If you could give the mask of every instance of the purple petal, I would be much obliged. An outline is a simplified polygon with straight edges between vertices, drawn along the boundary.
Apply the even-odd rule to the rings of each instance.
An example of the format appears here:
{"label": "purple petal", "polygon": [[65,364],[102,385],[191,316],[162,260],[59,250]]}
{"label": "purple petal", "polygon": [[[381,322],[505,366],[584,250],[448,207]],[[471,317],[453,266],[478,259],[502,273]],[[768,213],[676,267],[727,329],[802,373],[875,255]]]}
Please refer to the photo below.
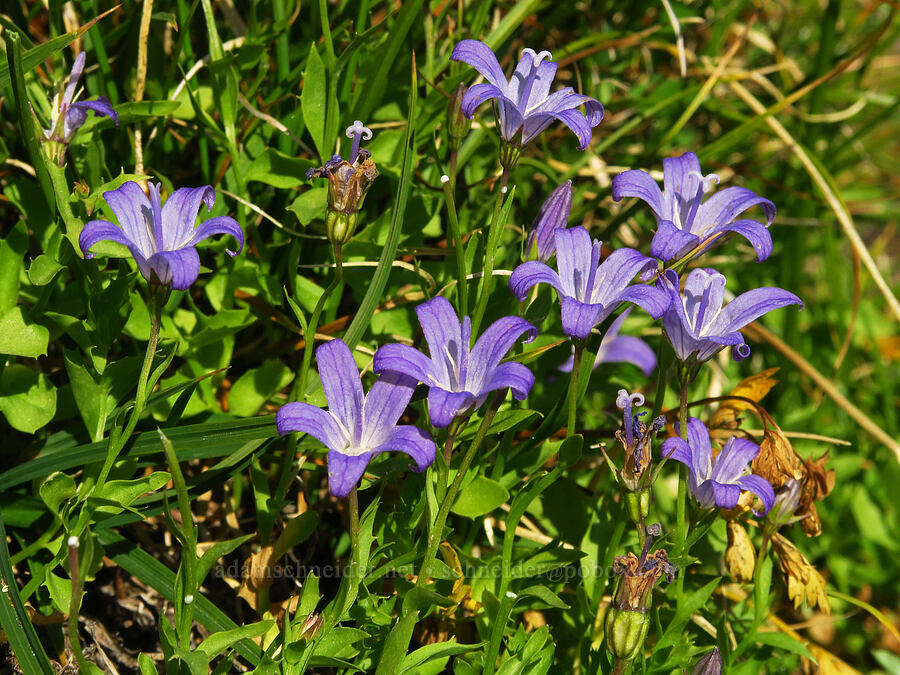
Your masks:
{"label": "purple petal", "polygon": [[553,119],[559,120],[575,134],[579,141],[579,150],[585,150],[590,142],[592,134],[592,128],[584,114],[576,109],[534,114],[526,114],[523,134],[523,145],[546,128],[548,116]]}
{"label": "purple petal", "polygon": [[774,504],[775,496],[774,491],[770,483],[763,478],[755,474],[751,474],[740,478],[737,482],[741,489],[750,491],[762,500],[764,507],[764,513],[768,513]]}
{"label": "purple petal", "polygon": [[511,102],[505,96],[503,90],[489,83],[481,83],[472,86],[467,90],[463,97],[461,104],[461,111],[469,120],[473,117],[475,109],[484,102],[494,99],[500,99]]}
{"label": "purple petal", "polygon": [[385,442],[406,408],[414,392],[417,380],[405,374],[396,372],[388,372],[381,376],[372,386],[365,398],[362,410],[362,432],[360,444],[365,447],[376,447]]}
{"label": "purple petal", "polygon": [[82,74],[86,59],[86,53],[82,51],[77,55],[72,67],[61,103],[61,106],[68,108],[73,101],[78,82]]}
{"label": "purple petal", "polygon": [[212,209],[216,199],[215,191],[209,185],[196,188],[181,188],[174,191],[168,198],[162,208],[162,221],[165,225],[163,239],[163,247],[169,250],[176,249],[186,244],[195,244],[199,239],[191,241],[198,213],[201,203],[205,203],[208,211]]}
{"label": "purple petal", "polygon": [[469,378],[474,378],[479,381],[489,377],[491,373],[498,365],[522,334],[526,333],[524,343],[532,342],[537,334],[537,329],[529,322],[519,317],[509,316],[500,319],[492,323],[477,340],[470,354],[469,369]]}
{"label": "purple petal", "polygon": [[[509,83],[509,97],[517,102],[517,107],[523,111],[529,111],[533,108],[540,107],[540,104],[548,98],[549,91],[555,77],[558,65],[553,61],[542,60],[535,68],[533,56],[523,53],[511,79]],[[521,100],[522,86],[529,79],[533,79],[527,101]]]}
{"label": "purple petal", "polygon": [[475,401],[475,396],[468,392],[451,392],[435,385],[430,388],[428,396],[429,410],[429,415],[432,425],[437,428],[446,428],[457,414],[472,405]]}
{"label": "purple petal", "polygon": [[118,114],[112,106],[108,98],[104,96],[99,96],[95,99],[76,102],[69,107],[68,110],[80,109],[84,111],[91,110],[97,115],[107,117],[113,120],[118,127]]}
{"label": "purple petal", "polygon": [[127,181],[118,188],[114,190],[104,192],[104,198],[116,217],[125,234],[146,259],[158,251],[150,235],[152,221],[151,204],[143,190],[136,181]]}
{"label": "purple petal", "polygon": [[484,43],[477,40],[467,39],[461,41],[456,44],[450,56],[451,60],[465,63],[473,67],[493,85],[505,91],[507,87],[507,80],[493,51]]}
{"label": "purple petal", "polygon": [[585,115],[588,123],[592,128],[597,126],[602,122],[604,115],[604,107],[600,102],[592,98],[584,102],[585,108]]}
{"label": "purple petal", "polygon": [[104,220],[94,220],[86,223],[79,236],[79,246],[83,254],[85,259],[93,258],[94,254],[89,252],[90,248],[100,241],[111,241],[131,247],[134,245],[121,228],[111,222]]}
{"label": "purple petal", "polygon": [[430,377],[433,370],[433,363],[428,357],[412,347],[407,345],[392,343],[380,347],[375,353],[373,367],[373,371],[378,374],[390,372],[404,373],[414,377],[419,381],[429,385],[433,382]]}
{"label": "purple petal", "polygon": [[[731,346],[738,349],[739,354],[742,350],[742,347],[746,347],[743,337],[739,332],[732,332],[724,335],[710,336],[706,336],[695,343],[696,357],[698,361],[704,361],[710,358],[721,350],[723,346]],[[737,361],[744,357],[734,359]]]}
{"label": "purple petal", "polygon": [[673,459],[685,465],[692,473],[694,470],[691,450],[686,441],[678,436],[665,439],[661,447],[661,457]]}
{"label": "purple petal", "polygon": [[334,497],[342,498],[347,496],[351,490],[357,486],[373,454],[372,452],[365,452],[357,456],[346,455],[333,450],[328,453],[328,466],[329,488]]}
{"label": "purple petal", "polygon": [[233,257],[237,255],[242,250],[244,242],[244,237],[242,229],[235,219],[227,216],[218,216],[205,221],[193,230],[193,234],[188,241],[188,245],[195,245],[200,242],[215,234],[229,234],[233,236],[238,243],[238,251],[226,250],[229,255]]}
{"label": "purple petal", "polygon": [[685,254],[701,242],[697,236],[680,229],[670,220],[661,220],[651,242],[651,255],[664,262],[675,259]]}
{"label": "purple petal", "polygon": [[[147,260],[150,269],[154,271],[161,284],[170,286],[175,290],[186,290],[196,281],[200,266],[198,253],[194,247],[187,247],[182,249],[173,251],[162,251],[150,256]],[[147,276],[148,281],[152,280]]]}
{"label": "purple petal", "polygon": [[630,336],[618,336],[611,341],[605,353],[594,364],[601,363],[625,362],[634,364],[641,369],[645,376],[650,376],[656,366],[657,360],[655,352],[641,339]]}
{"label": "purple petal", "polygon": [[316,349],[316,358],[321,382],[331,414],[344,425],[351,435],[351,442],[355,443],[360,439],[362,430],[362,413],[364,397],[358,368],[353,358],[350,348],[339,338],[325,343]]}
{"label": "purple petal", "polygon": [[563,331],[566,335],[579,339],[586,339],[590,334],[593,328],[609,314],[615,307],[604,308],[603,304],[592,304],[584,303],[569,296],[561,296],[561,315]]}
{"label": "purple petal", "polygon": [[628,287],[620,294],[618,299],[624,302],[631,302],[641,307],[655,319],[659,319],[666,311],[671,303],[671,299],[667,293],[661,289],[652,286],[642,285],[634,285]]}
{"label": "purple petal", "polygon": [[557,230],[555,234],[558,276],[561,284],[561,291],[563,295],[584,300],[588,300],[578,291],[583,291],[591,272],[593,245],[590,235],[583,226],[562,230]]}
{"label": "purple petal", "polygon": [[436,446],[431,437],[422,430],[415,427],[403,425],[393,428],[385,441],[373,450],[376,454],[388,451],[398,451],[409,455],[414,461],[416,465],[409,467],[417,472],[421,472],[428,468],[434,461],[436,453]]}
{"label": "purple petal", "polygon": [[726,443],[722,450],[715,459],[711,478],[721,483],[733,483],[744,474],[749,463],[756,457],[760,450],[759,446],[749,440],[732,436]]}
{"label": "purple petal", "polygon": [[617,202],[626,197],[635,197],[642,200],[651,208],[658,219],[662,219],[662,193],[656,181],[646,172],[639,170],[629,170],[612,177],[612,197]]}
{"label": "purple petal", "polygon": [[[684,199],[690,199],[694,196],[692,191],[688,194],[688,188],[692,181],[696,181],[695,174],[701,174],[701,168],[696,153],[688,152],[679,157],[667,158],[663,159],[664,189],[667,201],[674,200],[677,195]],[[673,214],[665,214],[668,219]]]}
{"label": "purple petal", "polygon": [[292,431],[306,433],[314,437],[331,450],[344,450],[350,441],[330,413],[304,402],[292,402],[281,407],[276,414],[276,426],[279,434],[283,436]]}
{"label": "purple petal", "polygon": [[517,362],[508,362],[499,365],[492,371],[488,380],[482,386],[478,394],[480,400],[486,393],[509,387],[517,400],[524,400],[528,395],[534,383],[534,374],[524,365]]}
{"label": "purple petal", "polygon": [[497,98],[498,109],[500,121],[500,132],[503,139],[509,142],[517,142],[515,136],[523,126],[525,120],[522,113],[509,98],[504,97],[502,98]]}
{"label": "purple petal", "polygon": [[714,496],[714,502],[717,507],[727,509],[734,508],[739,501],[741,489],[738,485],[730,484],[723,484],[713,480],[709,480],[703,485],[710,485]]}
{"label": "purple petal", "polygon": [[771,225],[776,215],[776,207],[772,202],[757,195],[749,189],[741,187],[729,187],[717,191],[708,197],[700,206],[697,213],[696,221],[703,224],[724,223],[729,223],[734,220],[742,213],[755,206],[760,206],[766,218],[766,226]]}
{"label": "purple petal", "polygon": [[[707,429],[703,422],[697,418],[689,417],[687,435],[692,457],[691,464],[692,470],[702,481],[711,477],[712,452],[709,434]],[[676,430],[680,429],[680,425],[676,425]]]}
{"label": "purple petal", "polygon": [[544,263],[537,261],[530,261],[517,266],[513,271],[509,279],[509,288],[519,301],[523,301],[532,287],[540,283],[550,284],[559,294],[563,293],[562,284],[558,274]]}
{"label": "purple petal", "polygon": [[746,238],[753,247],[756,252],[759,263],[765,260],[772,254],[773,245],[771,235],[768,230],[763,224],[752,220],[744,219],[732,223],[715,227],[706,233],[704,233],[704,238],[720,232],[734,232]]}
{"label": "purple petal", "polygon": [[622,248],[614,251],[600,264],[595,277],[593,293],[591,299],[596,302],[607,304],[619,298],[621,293],[633,280],[639,274],[643,276],[649,273],[653,273],[658,267],[658,262],[653,258],[648,257],[633,249],[627,248]]}
{"label": "purple petal", "polygon": [[764,287],[749,291],[740,295],[726,305],[710,329],[711,331],[725,333],[738,330],[770,311],[789,305],[796,304],[802,307],[803,303],[797,296],[790,292],[779,288],[769,287]]}
{"label": "purple petal", "polygon": [[462,326],[451,303],[444,296],[436,296],[430,300],[417,306],[416,312],[426,340],[433,365],[433,374],[438,382],[450,383],[450,374],[453,367],[449,362],[450,354],[459,355],[462,350],[468,352],[470,344],[463,344]]}

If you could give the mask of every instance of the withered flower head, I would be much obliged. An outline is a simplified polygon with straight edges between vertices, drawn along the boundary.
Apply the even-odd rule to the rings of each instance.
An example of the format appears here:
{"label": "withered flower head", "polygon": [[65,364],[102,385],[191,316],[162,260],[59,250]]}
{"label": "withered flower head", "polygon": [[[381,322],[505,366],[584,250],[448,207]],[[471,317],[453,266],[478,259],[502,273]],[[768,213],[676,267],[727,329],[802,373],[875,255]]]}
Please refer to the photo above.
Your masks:
{"label": "withered flower head", "polygon": [[651,446],[652,440],[665,425],[665,416],[659,416],[648,426],[639,419],[647,412],[632,414],[633,406],[642,406],[645,400],[643,395],[638,393],[630,394],[624,389],[620,389],[615,403],[623,412],[623,426],[616,434],[617,439],[623,444],[625,457],[624,468],[618,473],[626,489],[632,492],[645,491],[649,486],[649,469],[652,461]]}
{"label": "withered flower head", "polygon": [[704,655],[697,663],[691,672],[691,675],[720,675],[722,671],[722,658],[721,653],[718,647],[714,647],[713,650]]}
{"label": "withered flower head", "polygon": [[752,579],[756,561],[756,554],[751,539],[742,525],[733,520],[727,522],[727,546],[725,554],[726,567],[731,577],[739,583],[749,583]]}
{"label": "withered flower head", "polygon": [[628,661],[634,658],[642,647],[649,625],[648,610],[651,604],[652,589],[664,575],[669,583],[675,578],[676,568],[668,560],[666,551],[662,548],[650,554],[653,538],[662,532],[658,523],[647,527],[647,535],[640,559],[632,553],[616,557],[613,564],[613,570],[618,576],[611,606],[606,614],[604,626],[608,649],[617,659]]}
{"label": "withered flower head", "polygon": [[789,597],[797,608],[804,604],[813,609],[817,607],[825,613],[830,615],[830,605],[825,588],[825,580],[819,572],[788,539],[775,532],[771,540],[773,548],[778,555],[779,565],[786,583]]}
{"label": "withered flower head", "polygon": [[325,178],[329,181],[329,189],[326,222],[327,233],[330,241],[335,244],[342,245],[349,241],[355,231],[358,220],[358,213],[371,184],[378,175],[377,169],[369,151],[359,147],[361,139],[368,140],[372,138],[372,132],[358,120],[346,130],[346,135],[353,139],[349,159],[345,160],[339,155],[334,155],[322,167],[309,169],[306,179]]}

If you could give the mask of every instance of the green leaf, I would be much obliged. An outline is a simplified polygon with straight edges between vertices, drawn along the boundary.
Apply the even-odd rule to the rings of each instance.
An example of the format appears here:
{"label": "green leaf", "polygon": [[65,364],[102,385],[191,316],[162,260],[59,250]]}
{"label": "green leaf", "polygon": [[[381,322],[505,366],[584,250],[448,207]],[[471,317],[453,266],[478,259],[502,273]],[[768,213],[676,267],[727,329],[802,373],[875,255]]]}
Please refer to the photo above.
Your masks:
{"label": "green leaf", "polygon": [[228,540],[217,542],[204,551],[197,563],[196,572],[196,578],[201,585],[218,559],[230,553],[239,546],[255,536],[256,535],[251,533],[243,536]]}
{"label": "green leaf", "polygon": [[49,255],[43,254],[33,260],[28,270],[28,277],[32,284],[36,286],[44,286],[54,279],[57,273],[65,268]]}
{"label": "green leaf", "polygon": [[0,410],[13,428],[26,433],[33,433],[51,421],[56,413],[57,399],[57,392],[50,381],[43,373],[39,373],[21,364],[14,363],[6,367],[0,375]]}
{"label": "green leaf", "polygon": [[[112,480],[105,483],[99,491],[95,492],[92,496],[98,499],[107,500],[123,507],[129,506],[139,497],[147,493],[154,492],[164,486],[172,478],[168,472],[156,471],[148,475],[130,480]],[[108,507],[100,506],[96,510],[100,512],[110,512]]]}
{"label": "green leaf", "polygon": [[23,260],[28,248],[28,230],[25,220],[20,220],[9,232],[5,238],[0,241],[0,314],[4,314],[16,305],[18,296],[20,271],[23,267]]}
{"label": "green leaf", "polygon": [[524,589],[518,592],[518,598],[531,597],[537,598],[550,607],[561,609],[569,609],[569,606],[547,587],[542,585],[535,585]]}
{"label": "green leaf", "polygon": [[439,642],[426,645],[405,656],[400,665],[398,673],[415,672],[417,668],[429,662],[439,659],[444,659],[473,651],[481,647],[486,643],[464,644],[459,644],[452,638],[446,642]]}
{"label": "green leaf", "polygon": [[34,675],[54,675],[55,671],[52,667],[23,604],[11,565],[7,543],[7,536],[2,517],[0,517],[0,581],[3,591],[0,601],[0,625],[22,671]]}
{"label": "green leaf", "polygon": [[72,593],[72,580],[58,576],[52,572],[48,572],[45,582],[52,601],[56,609],[61,612],[66,613],[70,610],[71,597]]}
{"label": "green leaf", "polygon": [[556,548],[542,551],[522,562],[514,564],[511,573],[514,578],[526,578],[540,575],[578,561],[586,555],[583,551],[563,548]]}
{"label": "green leaf", "polygon": [[315,43],[311,43],[307,58],[303,81],[303,88],[300,96],[303,119],[316,147],[322,162],[331,156],[331,148],[325,147],[327,85],[324,65],[316,49]]}
{"label": "green leaf", "polygon": [[263,634],[275,624],[273,620],[264,620],[255,623],[228,630],[218,632],[211,635],[205,639],[198,645],[197,650],[204,652],[210,659],[223,653],[236,643],[242,640],[255,638]]}
{"label": "green leaf", "polygon": [[41,325],[27,322],[21,307],[15,306],[0,315],[0,354],[33,358],[46,354],[49,340],[49,332],[47,328]]}
{"label": "green leaf", "polygon": [[51,513],[57,516],[61,517],[60,510],[60,505],[76,494],[77,487],[75,481],[71,476],[62,472],[55,472],[42,482],[39,488],[39,495]]}
{"label": "green leaf", "polygon": [[228,399],[230,412],[241,417],[250,417],[256,415],[267,401],[279,391],[287,386],[293,379],[293,373],[286,366],[276,359],[269,359],[264,362],[262,366],[249,370],[238,378],[230,390]]}
{"label": "green leaf", "polygon": [[306,172],[316,164],[308,159],[289,156],[273,148],[267,148],[253,160],[247,171],[246,180],[261,182],[276,188],[291,188],[307,183]]}
{"label": "green leaf", "polygon": [[323,656],[341,659],[350,659],[359,653],[359,649],[352,646],[356,643],[371,636],[368,633],[360,629],[348,627],[338,626],[325,633],[316,643],[315,656]]}
{"label": "green leaf", "polygon": [[154,663],[152,659],[146,653],[140,653],[138,656],[138,663],[141,675],[159,675]]}
{"label": "green leaf", "polygon": [[461,490],[451,509],[453,513],[469,518],[475,518],[491,512],[507,501],[510,493],[498,482],[483,476],[479,476]]}
{"label": "green leaf", "polygon": [[272,560],[279,560],[287,551],[309,538],[313,533],[317,527],[319,518],[317,512],[309,510],[289,520],[276,541],[273,549]]}
{"label": "green leaf", "polygon": [[375,675],[393,675],[399,671],[400,665],[406,657],[406,651],[411,639],[418,617],[418,612],[412,612],[403,616],[393,627],[387,637],[378,664]]}
{"label": "green leaf", "polygon": [[299,222],[304,226],[316,220],[324,219],[326,211],[328,188],[324,187],[316,187],[305,191],[296,197],[293,201],[287,208],[295,214]]}
{"label": "green leaf", "polygon": [[756,643],[770,646],[796,654],[811,660],[815,660],[805,643],[799,641],[787,634],[774,632],[765,632],[761,633],[757,633],[755,639]]}
{"label": "green leaf", "polygon": [[110,400],[111,383],[108,378],[101,377],[97,378],[83,365],[78,363],[74,360],[75,354],[66,353],[64,361],[66,370],[71,386],[76,405],[92,440],[99,441],[103,438],[107,419],[111,409],[115,406],[115,402]]}

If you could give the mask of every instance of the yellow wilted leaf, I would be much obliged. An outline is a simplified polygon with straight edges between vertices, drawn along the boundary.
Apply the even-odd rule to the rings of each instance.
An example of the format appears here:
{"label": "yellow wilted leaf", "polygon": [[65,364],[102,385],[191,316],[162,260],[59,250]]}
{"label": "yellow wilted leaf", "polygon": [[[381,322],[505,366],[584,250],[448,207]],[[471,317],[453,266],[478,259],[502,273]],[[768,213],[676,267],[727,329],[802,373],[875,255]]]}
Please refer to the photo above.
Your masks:
{"label": "yellow wilted leaf", "polygon": [[260,610],[257,606],[257,595],[260,590],[271,585],[273,576],[270,569],[274,547],[270,545],[261,548],[259,552],[253,554],[244,562],[242,579],[238,595],[245,600],[255,609]]}
{"label": "yellow wilted leaf", "polygon": [[[772,377],[777,371],[778,367],[767,369],[744,379],[731,391],[730,395],[742,397],[758,402],[779,382]],[[740,412],[751,409],[752,405],[746,402],[738,400],[727,400],[720,405],[710,418],[710,427],[733,427],[736,419]]]}
{"label": "yellow wilted leaf", "polygon": [[727,537],[728,543],[725,554],[726,569],[734,580],[742,583],[746,583],[752,580],[756,559],[756,554],[749,536],[743,526],[735,521],[727,521]]}
{"label": "yellow wilted leaf", "polygon": [[814,643],[809,643],[807,646],[809,650],[816,659],[816,663],[804,658],[803,667],[803,671],[804,675],[861,675],[861,673],[839,658],[824,648]]}
{"label": "yellow wilted leaf", "polygon": [[804,604],[813,609],[817,607],[826,614],[830,614],[830,604],[825,591],[825,580],[819,572],[791,542],[782,535],[775,533],[771,540],[774,549],[778,555],[779,565],[786,583],[789,597],[797,608]]}

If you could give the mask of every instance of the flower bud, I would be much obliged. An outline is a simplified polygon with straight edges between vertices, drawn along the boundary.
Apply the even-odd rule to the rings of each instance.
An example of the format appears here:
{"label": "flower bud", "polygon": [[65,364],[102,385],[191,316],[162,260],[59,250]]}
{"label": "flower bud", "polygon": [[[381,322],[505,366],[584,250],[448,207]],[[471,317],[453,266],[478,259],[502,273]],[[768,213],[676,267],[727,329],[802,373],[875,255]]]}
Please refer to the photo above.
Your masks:
{"label": "flower bud", "polygon": [[704,655],[697,663],[691,672],[691,675],[721,675],[722,669],[722,657],[718,647],[714,647],[713,650]]}
{"label": "flower bud", "polygon": [[624,661],[630,661],[637,655],[642,646],[648,631],[649,623],[649,617],[645,612],[634,610],[621,610],[611,607],[607,613],[605,623],[605,636],[608,649],[613,656]]}
{"label": "flower bud", "polygon": [[329,241],[334,244],[339,245],[343,245],[349,241],[354,233],[358,222],[358,213],[346,213],[339,211],[329,209],[326,214],[326,230]]}
{"label": "flower bud", "polygon": [[462,100],[468,88],[461,82],[450,98],[448,109],[448,128],[451,146],[454,150],[458,149],[462,141],[469,132],[472,124],[471,119],[465,117],[462,111]]}
{"label": "flower bud", "polygon": [[526,246],[526,252],[529,260],[537,260],[547,263],[555,253],[555,231],[566,227],[571,210],[573,194],[572,181],[569,180],[557,187],[542,205],[532,225]]}
{"label": "flower bud", "polygon": [[307,642],[311,642],[321,628],[324,623],[323,617],[319,614],[311,613],[305,619],[301,627],[297,637],[306,641]]}
{"label": "flower bud", "polygon": [[648,489],[638,492],[632,492],[630,491],[625,493],[625,502],[626,510],[632,522],[636,524],[642,523],[649,513],[649,503],[650,491]]}

